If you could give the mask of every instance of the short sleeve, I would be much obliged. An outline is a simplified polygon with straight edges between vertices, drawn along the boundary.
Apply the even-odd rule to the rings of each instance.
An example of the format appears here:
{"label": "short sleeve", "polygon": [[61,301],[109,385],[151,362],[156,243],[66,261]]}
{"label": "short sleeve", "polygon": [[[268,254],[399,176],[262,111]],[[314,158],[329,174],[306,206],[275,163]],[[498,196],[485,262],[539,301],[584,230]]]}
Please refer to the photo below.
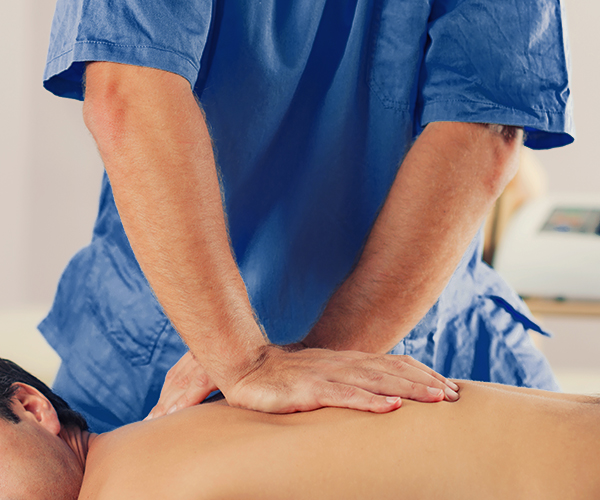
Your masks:
{"label": "short sleeve", "polygon": [[428,25],[428,37],[420,78],[420,88],[417,105],[417,117],[420,121],[420,128],[433,121],[456,121],[505,124],[525,127],[526,145],[534,149],[546,149],[571,143],[574,138],[572,98],[569,86],[570,60],[564,17],[560,0],[529,0],[525,1],[505,0],[438,0],[434,3]]}
{"label": "short sleeve", "polygon": [[52,26],[48,56],[44,76],[44,87],[56,95],[83,100],[83,77],[86,61],[108,61],[160,69],[178,74],[187,79],[193,88],[199,73],[202,57],[208,36],[213,8],[213,0],[58,0]]}

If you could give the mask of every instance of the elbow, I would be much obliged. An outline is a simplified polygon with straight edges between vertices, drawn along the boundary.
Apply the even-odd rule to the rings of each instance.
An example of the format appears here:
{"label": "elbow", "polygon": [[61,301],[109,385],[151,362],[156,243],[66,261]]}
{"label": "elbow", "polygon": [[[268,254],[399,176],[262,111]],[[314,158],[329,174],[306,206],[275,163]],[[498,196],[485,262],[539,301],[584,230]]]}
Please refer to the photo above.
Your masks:
{"label": "elbow", "polygon": [[191,108],[190,103],[196,102],[187,80],[176,74],[156,69],[109,62],[92,62],[87,65],[83,114],[84,122],[94,138],[102,157],[116,153],[138,143],[153,131],[155,136],[160,136],[160,132],[184,120],[177,111],[184,107]]}
{"label": "elbow", "polygon": [[520,150],[523,142],[523,131],[521,127],[490,124],[485,124],[481,139],[481,143],[485,152],[483,156],[485,167],[482,171],[484,178],[483,184],[486,188],[490,197],[496,199],[502,192],[506,186],[515,175],[519,167]]}
{"label": "elbow", "polygon": [[92,135],[101,154],[118,147],[124,135],[128,118],[128,110],[131,104],[131,98],[128,94],[127,86],[121,77],[110,72],[104,65],[98,68],[96,63],[91,63],[86,71],[85,97],[83,105],[83,118],[86,126]]}
{"label": "elbow", "polygon": [[112,150],[116,150],[119,146],[124,136],[124,119],[119,109],[114,107],[111,102],[93,100],[85,98],[83,109],[83,117],[85,125],[91,134],[95,142],[100,153],[103,158]]}

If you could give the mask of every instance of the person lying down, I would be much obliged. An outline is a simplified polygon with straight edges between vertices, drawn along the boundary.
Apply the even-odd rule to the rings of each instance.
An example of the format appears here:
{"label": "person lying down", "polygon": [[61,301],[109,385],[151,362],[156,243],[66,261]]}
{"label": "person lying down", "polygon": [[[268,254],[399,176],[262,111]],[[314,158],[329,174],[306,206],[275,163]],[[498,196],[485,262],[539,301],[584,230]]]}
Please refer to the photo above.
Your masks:
{"label": "person lying down", "polygon": [[14,500],[121,500],[149,499],[190,500],[221,498],[249,499],[478,499],[600,499],[600,399],[457,380],[462,398],[457,402],[433,404],[405,401],[400,409],[384,415],[336,408],[284,415],[267,414],[229,407],[224,401],[193,407],[153,420],[135,423],[98,436],[89,432],[85,421],[41,382],[10,361],[0,359],[0,498]]}

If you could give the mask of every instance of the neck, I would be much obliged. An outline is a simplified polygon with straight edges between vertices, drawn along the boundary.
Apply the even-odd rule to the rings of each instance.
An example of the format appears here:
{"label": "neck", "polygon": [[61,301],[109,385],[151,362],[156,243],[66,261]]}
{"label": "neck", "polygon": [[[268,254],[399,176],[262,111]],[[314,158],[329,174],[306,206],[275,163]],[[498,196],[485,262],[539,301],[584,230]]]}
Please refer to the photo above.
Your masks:
{"label": "neck", "polygon": [[71,427],[67,428],[63,427],[61,430],[59,435],[62,439],[71,449],[77,458],[82,471],[85,471],[85,467],[89,450],[97,435],[87,431],[83,431],[78,427]]}

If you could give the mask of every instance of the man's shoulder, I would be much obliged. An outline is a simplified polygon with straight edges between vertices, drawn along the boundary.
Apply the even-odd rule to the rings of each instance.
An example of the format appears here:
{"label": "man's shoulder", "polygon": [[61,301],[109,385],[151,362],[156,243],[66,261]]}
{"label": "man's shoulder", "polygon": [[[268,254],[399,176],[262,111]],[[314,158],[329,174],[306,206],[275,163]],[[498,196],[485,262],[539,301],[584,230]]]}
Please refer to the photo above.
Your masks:
{"label": "man's shoulder", "polygon": [[97,437],[90,448],[87,459],[84,477],[79,500],[116,500],[128,498],[132,499],[137,497],[129,495],[127,485],[132,483],[123,480],[124,475],[128,474],[129,470],[136,468],[137,457],[135,449],[136,433],[132,426],[125,426]]}
{"label": "man's shoulder", "polygon": [[89,452],[80,500],[118,500],[179,498],[184,499],[188,493],[197,491],[200,484],[206,483],[205,472],[210,470],[212,453],[217,447],[222,438],[209,423],[222,420],[223,405],[213,404],[190,408],[153,420],[134,423],[98,436]]}

